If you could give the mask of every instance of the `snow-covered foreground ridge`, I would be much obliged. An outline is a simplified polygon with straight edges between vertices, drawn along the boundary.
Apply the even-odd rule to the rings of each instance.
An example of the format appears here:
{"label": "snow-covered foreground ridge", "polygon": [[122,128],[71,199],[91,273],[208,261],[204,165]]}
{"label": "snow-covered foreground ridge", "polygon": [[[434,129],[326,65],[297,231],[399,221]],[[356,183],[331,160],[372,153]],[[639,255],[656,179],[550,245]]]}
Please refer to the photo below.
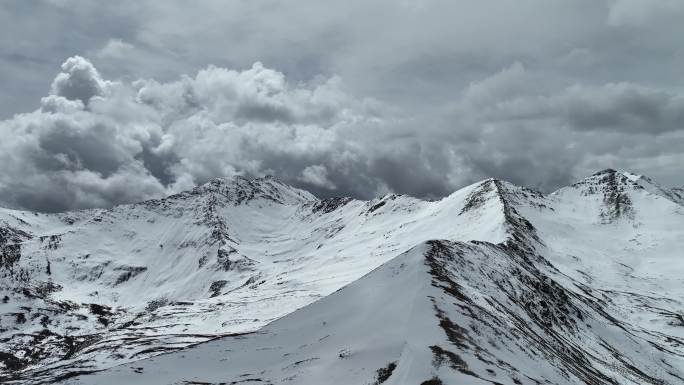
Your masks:
{"label": "snow-covered foreground ridge", "polygon": [[684,201],[681,189],[666,189],[647,178],[624,172],[605,170],[547,196],[500,180],[484,180],[434,202],[394,194],[368,201],[339,198],[322,200],[271,178],[216,180],[192,190],[163,199],[105,209],[48,215],[0,209],[0,381],[12,383],[173,384],[237,383],[348,384],[577,384],[684,384]]}

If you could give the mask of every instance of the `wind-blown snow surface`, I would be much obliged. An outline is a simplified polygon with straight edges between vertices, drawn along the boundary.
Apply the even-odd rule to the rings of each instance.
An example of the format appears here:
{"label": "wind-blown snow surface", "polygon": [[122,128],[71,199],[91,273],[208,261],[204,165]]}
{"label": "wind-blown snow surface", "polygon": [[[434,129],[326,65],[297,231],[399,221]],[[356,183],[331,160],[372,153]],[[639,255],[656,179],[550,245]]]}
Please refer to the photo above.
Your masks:
{"label": "wind-blown snow surface", "polygon": [[[468,186],[435,203],[393,194],[368,202],[343,198],[322,200],[270,178],[215,180],[192,191],[163,199],[109,209],[52,215],[0,210],[2,351],[5,381],[36,383],[62,380],[72,383],[115,384],[227,383],[362,384],[590,383],[595,384],[684,384],[684,255],[684,207],[679,190],[662,188],[647,178],[608,169],[547,196],[494,179]],[[211,339],[215,340],[176,352],[140,360]],[[110,370],[79,376],[117,365]]]}

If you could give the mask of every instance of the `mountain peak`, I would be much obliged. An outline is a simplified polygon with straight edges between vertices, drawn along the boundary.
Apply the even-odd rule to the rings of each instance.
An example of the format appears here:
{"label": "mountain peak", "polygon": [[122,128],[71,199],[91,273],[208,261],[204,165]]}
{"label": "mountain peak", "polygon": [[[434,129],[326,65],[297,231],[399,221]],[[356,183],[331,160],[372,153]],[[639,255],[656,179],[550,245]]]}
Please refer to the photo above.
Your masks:
{"label": "mountain peak", "polygon": [[[678,204],[684,204],[684,194],[678,194],[676,190],[664,188],[647,176],[623,170],[617,170],[608,168],[595,173],[588,177],[581,180],[570,186],[570,188],[580,189],[583,196],[587,196],[599,194],[604,194],[606,201],[617,203],[616,199],[623,199],[624,203],[629,204],[629,198],[625,194],[630,191],[643,191],[669,200]],[[617,211],[622,211],[623,206]]]}
{"label": "mountain peak", "polygon": [[598,176],[610,174],[614,174],[618,172],[617,170],[611,168],[608,168],[601,170],[591,175],[594,176]]}
{"label": "mountain peak", "polygon": [[254,200],[264,200],[282,204],[295,204],[308,202],[317,200],[317,198],[308,192],[294,187],[287,184],[270,175],[251,179],[240,175],[230,178],[220,177],[214,178],[205,183],[194,188],[190,193],[193,194],[204,194],[211,193],[226,197],[231,201],[237,205]]}
{"label": "mountain peak", "polygon": [[467,188],[471,191],[465,199],[460,215],[470,212],[476,212],[481,216],[483,209],[492,212],[492,208],[500,213],[508,238],[507,242],[513,241],[531,248],[541,243],[532,224],[519,213],[516,207],[525,206],[540,207],[544,206],[544,195],[495,178],[488,178]]}
{"label": "mountain peak", "polygon": [[599,197],[602,202],[600,216],[603,223],[610,223],[620,218],[634,219],[634,210],[629,192],[635,190],[644,189],[624,173],[613,169],[606,169],[596,173],[554,193],[555,194],[563,193],[569,189],[578,191],[581,196],[588,197],[595,196]]}
{"label": "mountain peak", "polygon": [[[635,180],[642,177],[636,174],[613,169],[611,168],[607,168],[594,173],[589,176],[578,181],[569,187],[592,186],[607,185],[622,184],[630,186],[636,186]],[[592,193],[596,192],[595,189],[590,189]]]}

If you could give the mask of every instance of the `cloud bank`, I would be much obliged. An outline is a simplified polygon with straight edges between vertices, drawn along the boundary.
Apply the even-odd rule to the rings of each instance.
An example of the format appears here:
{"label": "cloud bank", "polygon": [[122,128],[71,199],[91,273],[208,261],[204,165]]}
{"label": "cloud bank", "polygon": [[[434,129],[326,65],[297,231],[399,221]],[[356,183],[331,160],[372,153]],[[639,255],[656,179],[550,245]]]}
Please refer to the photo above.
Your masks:
{"label": "cloud bank", "polygon": [[313,188],[335,191],[336,187],[328,178],[330,166],[339,174],[351,179],[355,168],[367,161],[365,152],[355,144],[354,137],[383,124],[381,105],[373,100],[356,99],[343,92],[338,78],[318,79],[306,84],[288,84],[283,74],[257,63],[248,69],[238,71],[210,66],[192,77],[184,76],[179,80],[165,83],[149,80],[126,82],[104,80],[89,60],[76,55],[66,60],[52,83],[50,95],[41,99],[41,109],[0,122],[0,134],[7,139],[0,143],[0,160],[4,166],[0,172],[0,195],[14,206],[46,211],[105,206],[155,197],[188,188],[217,176],[274,174]]}
{"label": "cloud bank", "polygon": [[[177,192],[216,177],[275,175],[284,181],[314,191],[318,196],[349,195],[366,198],[392,191],[430,198],[442,196],[465,184],[487,176],[495,176],[530,185],[543,179],[547,188],[565,183],[573,177],[568,164],[584,164],[588,168],[611,164],[625,151],[640,155],[643,162],[658,161],[669,147],[673,158],[679,160],[684,143],[684,96],[624,82],[594,87],[575,85],[543,95],[532,75],[518,61],[465,88],[449,105],[427,115],[408,115],[381,101],[350,95],[339,77],[317,77],[306,82],[290,83],[284,74],[257,63],[241,71],[210,66],[193,75],[164,83],[145,78],[133,81],[105,80],[89,60],[78,56],[67,58],[51,85],[50,94],[42,98],[40,109],[0,122],[0,164],[0,196],[12,206],[43,211],[112,206]],[[612,140],[619,135],[625,149],[615,149]],[[540,166],[539,158],[549,160]]]}

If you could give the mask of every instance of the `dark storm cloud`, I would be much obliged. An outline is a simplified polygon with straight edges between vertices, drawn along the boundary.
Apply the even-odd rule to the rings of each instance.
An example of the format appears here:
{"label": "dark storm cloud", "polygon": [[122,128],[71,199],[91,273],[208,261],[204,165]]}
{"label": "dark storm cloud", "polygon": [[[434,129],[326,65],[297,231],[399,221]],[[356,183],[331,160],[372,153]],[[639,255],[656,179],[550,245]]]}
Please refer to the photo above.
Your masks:
{"label": "dark storm cloud", "polygon": [[581,130],[604,129],[633,133],[648,132],[657,133],[684,129],[684,95],[676,93],[624,83],[610,84],[600,88],[593,88],[573,87],[555,103],[564,110],[569,121],[575,127]]}
{"label": "dark storm cloud", "polygon": [[306,0],[290,4],[274,1],[230,2],[207,0],[189,6],[183,1],[118,2],[107,5],[78,0],[12,1],[0,2],[0,78],[3,88],[0,94],[0,123],[0,199],[14,206],[48,211],[105,206],[173,193],[218,176],[271,174],[322,196],[347,195],[368,198],[391,191],[429,198],[442,196],[468,183],[491,176],[549,191],[603,167],[624,168],[649,175],[665,184],[680,185],[684,143],[684,48],[679,37],[683,32],[684,3],[674,0],[618,0],[437,2],[432,0],[323,2]]}

